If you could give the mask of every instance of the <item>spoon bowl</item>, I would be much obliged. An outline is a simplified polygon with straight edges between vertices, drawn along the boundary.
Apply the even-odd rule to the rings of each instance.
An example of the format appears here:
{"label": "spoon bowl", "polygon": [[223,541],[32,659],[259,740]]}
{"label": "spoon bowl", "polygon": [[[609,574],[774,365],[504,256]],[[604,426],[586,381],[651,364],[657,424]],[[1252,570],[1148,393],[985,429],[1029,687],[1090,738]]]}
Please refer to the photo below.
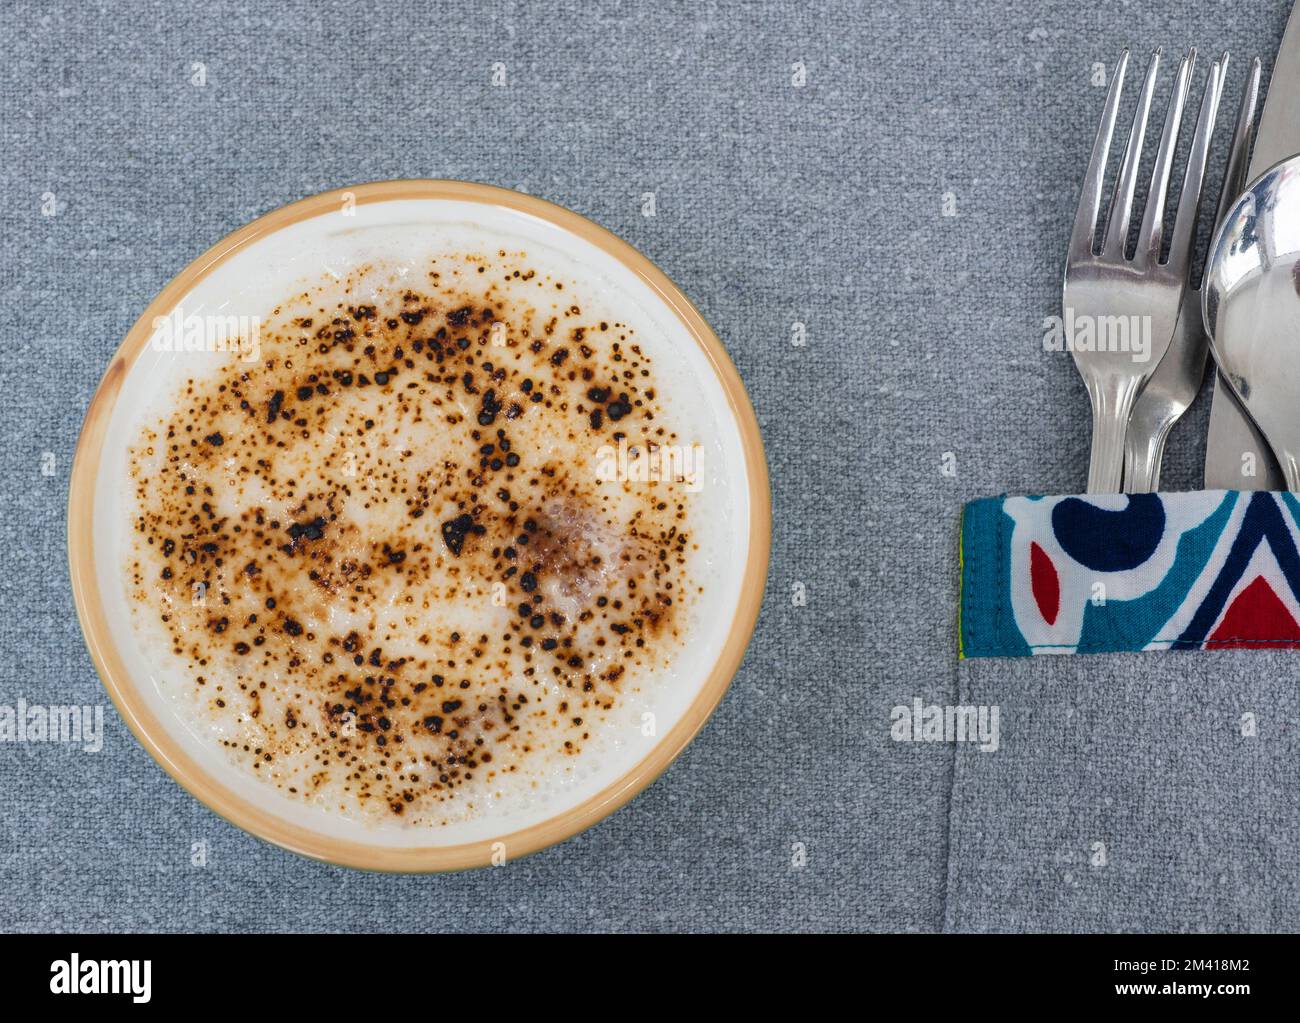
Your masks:
{"label": "spoon bowl", "polygon": [[1272,167],[1254,181],[1227,211],[1211,244],[1204,276],[1202,310],[1211,350],[1223,376],[1267,440],[1282,468],[1290,491],[1300,491],[1300,157],[1293,157]]}

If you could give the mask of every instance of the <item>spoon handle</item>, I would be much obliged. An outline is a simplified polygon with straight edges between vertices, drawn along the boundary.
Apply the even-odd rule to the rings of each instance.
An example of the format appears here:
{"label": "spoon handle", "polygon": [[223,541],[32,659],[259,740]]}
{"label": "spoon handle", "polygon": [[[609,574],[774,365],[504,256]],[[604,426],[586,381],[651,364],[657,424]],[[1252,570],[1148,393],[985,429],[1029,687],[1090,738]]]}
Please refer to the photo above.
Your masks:
{"label": "spoon handle", "polygon": [[1127,433],[1123,480],[1124,491],[1128,493],[1151,493],[1158,490],[1161,466],[1167,439],[1172,428],[1178,417],[1172,414],[1157,415],[1154,407],[1148,406],[1153,414],[1149,417],[1143,417],[1144,403],[1139,400]]}

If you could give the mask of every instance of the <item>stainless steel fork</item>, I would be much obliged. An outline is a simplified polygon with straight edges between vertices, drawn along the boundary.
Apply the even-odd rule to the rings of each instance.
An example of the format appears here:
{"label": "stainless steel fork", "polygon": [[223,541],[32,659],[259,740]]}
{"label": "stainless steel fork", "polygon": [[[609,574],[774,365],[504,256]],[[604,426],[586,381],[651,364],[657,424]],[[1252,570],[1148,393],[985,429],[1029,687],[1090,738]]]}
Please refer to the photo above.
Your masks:
{"label": "stainless steel fork", "polygon": [[[1195,399],[1203,381],[1210,345],[1203,326],[1200,285],[1188,283],[1175,332],[1167,353],[1137,399],[1127,432],[1123,484],[1125,492],[1151,492],[1158,489],[1165,444],[1172,427]],[[1258,57],[1252,63],[1238,113],[1215,216],[1215,226],[1244,189],[1259,90],[1261,67]],[[1229,55],[1225,52],[1220,60],[1222,81],[1226,83]]]}
{"label": "stainless steel fork", "polygon": [[1157,48],[1150,61],[1099,249],[1096,244],[1102,189],[1128,61],[1128,50],[1121,55],[1112,79],[1081,193],[1067,258],[1063,296],[1066,341],[1089,394],[1094,416],[1088,487],[1090,493],[1118,493],[1121,488],[1126,430],[1137,398],[1170,346],[1185,291],[1205,168],[1221,90],[1221,66],[1216,60],[1210,69],[1186,167],[1167,258],[1162,261],[1166,199],[1183,112],[1196,56],[1194,49],[1181,61],[1165,119],[1135,249],[1130,255],[1127,244],[1143,142],[1161,56]]}

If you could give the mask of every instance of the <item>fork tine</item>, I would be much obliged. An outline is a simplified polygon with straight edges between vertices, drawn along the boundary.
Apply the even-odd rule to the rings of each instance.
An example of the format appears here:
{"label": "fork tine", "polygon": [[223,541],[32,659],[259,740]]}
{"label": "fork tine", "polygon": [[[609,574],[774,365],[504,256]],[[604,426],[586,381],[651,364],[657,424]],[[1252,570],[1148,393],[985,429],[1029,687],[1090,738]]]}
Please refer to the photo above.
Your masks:
{"label": "fork tine", "polygon": [[1119,175],[1116,180],[1109,222],[1102,240],[1103,251],[1111,255],[1122,255],[1127,246],[1134,196],[1145,135],[1162,52],[1158,47],[1152,54],[1138,103]]}
{"label": "fork tine", "polygon": [[1215,220],[1216,225],[1221,222],[1228,209],[1244,189],[1251,141],[1254,131],[1255,117],[1261,78],[1261,62],[1257,56],[1253,61],[1239,108],[1229,155],[1220,191]]}
{"label": "fork tine", "polygon": [[1069,261],[1092,256],[1102,188],[1130,51],[1124,49],[1121,54],[1113,74],[1106,98],[1102,120],[1097,133],[1082,188],[1069,247]]}
{"label": "fork tine", "polygon": [[1163,224],[1169,180],[1192,68],[1197,52],[1193,49],[1181,62],[1161,136],[1134,261],[1141,266],[1151,263],[1158,263],[1163,236]]}
{"label": "fork tine", "polygon": [[1207,76],[1204,93],[1185,172],[1173,230],[1168,263],[1185,277],[1195,236],[1207,160],[1221,96],[1227,58],[1226,52],[1222,59],[1213,63]]}

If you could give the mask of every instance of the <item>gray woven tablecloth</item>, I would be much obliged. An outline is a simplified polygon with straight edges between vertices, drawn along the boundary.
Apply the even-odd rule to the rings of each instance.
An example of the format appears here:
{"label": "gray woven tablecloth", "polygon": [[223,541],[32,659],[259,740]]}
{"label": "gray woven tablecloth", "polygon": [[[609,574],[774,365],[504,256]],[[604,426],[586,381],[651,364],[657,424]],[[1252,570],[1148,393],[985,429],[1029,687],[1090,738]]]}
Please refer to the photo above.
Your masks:
{"label": "gray woven tablecloth", "polygon": [[[1006,735],[997,754],[891,739],[891,707],[957,699],[955,530],[962,501],[998,491],[1076,493],[1085,483],[1088,402],[1067,357],[1042,351],[1043,318],[1059,311],[1062,253],[1103,93],[1091,78],[1125,46],[1273,55],[1287,10],[1275,0],[1104,2],[1065,0],[800,4],[499,2],[487,4],[52,4],[10,0],[0,14],[7,53],[0,63],[4,441],[0,448],[0,704],[104,704],[106,737],[97,754],[62,744],[0,744],[0,929],[505,930],[1281,928],[1300,925],[1295,881],[1260,891],[1247,872],[1298,860],[1296,725],[1300,659],[1237,654],[1205,659],[1182,691],[1140,656],[1103,659],[1052,687],[1027,667],[963,677],[962,690],[1002,702]],[[400,177],[459,177],[519,188],[575,209],[631,241],[676,280],[718,331],[751,391],[772,466],[775,525],[767,600],[744,666],[713,720],[663,779],[584,836],[503,869],[440,877],[376,876],[314,864],[260,842],[221,821],[164,776],[108,705],[81,640],[67,583],[64,518],[70,461],[85,407],[115,346],[153,295],[192,258],[236,227],[288,201],[349,183]],[[1217,692],[1242,683],[1272,740],[1240,750],[1201,717],[1175,735],[1157,723],[1188,718],[1191,696],[1221,716],[1240,709]],[[1205,403],[1173,434],[1164,482],[1174,489],[1198,486]],[[655,192],[656,217],[642,216],[642,193]],[[1139,804],[1128,775],[1145,763]],[[192,864],[194,843],[206,842],[206,866]],[[1244,59],[1229,84],[1234,110]],[[1110,866],[1091,864],[1102,841]]]}

